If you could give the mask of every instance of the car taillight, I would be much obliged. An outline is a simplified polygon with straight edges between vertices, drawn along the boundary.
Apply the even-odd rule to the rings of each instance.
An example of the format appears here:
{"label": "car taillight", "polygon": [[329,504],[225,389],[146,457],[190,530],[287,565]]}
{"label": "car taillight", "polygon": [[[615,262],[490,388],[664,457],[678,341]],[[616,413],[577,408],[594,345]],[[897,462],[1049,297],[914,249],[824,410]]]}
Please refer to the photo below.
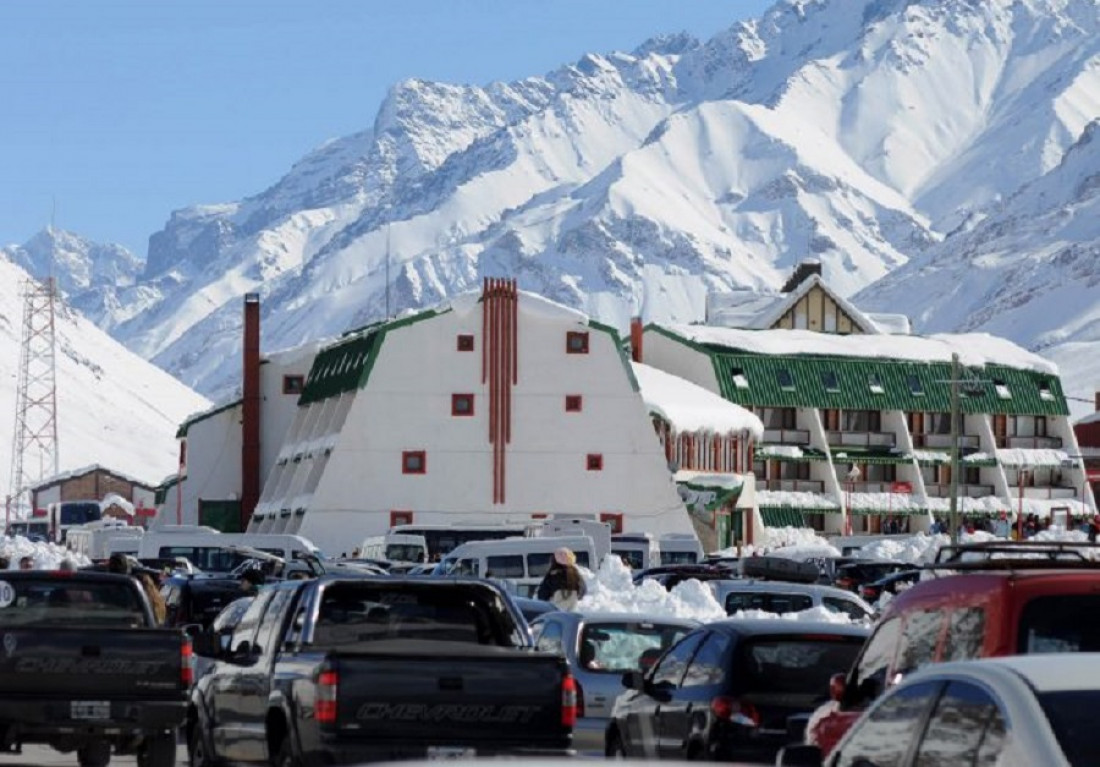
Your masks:
{"label": "car taillight", "polygon": [[578,686],[573,676],[567,673],[563,678],[561,684],[561,722],[563,726],[571,727],[575,726],[578,715]]}
{"label": "car taillight", "polygon": [[866,599],[873,599],[877,590],[871,587],[865,586],[861,588],[861,595]]}
{"label": "car taillight", "polygon": [[332,724],[336,722],[337,712],[338,672],[333,668],[324,666],[318,676],[316,686],[315,719],[319,723]]}
{"label": "car taillight", "polygon": [[745,726],[758,727],[760,722],[759,713],[751,703],[742,703],[736,698],[728,696],[716,696],[710,702],[710,709],[717,718]]}
{"label": "car taillight", "polygon": [[194,680],[194,659],[192,643],[190,638],[186,637],[181,641],[180,652],[180,680],[183,687],[190,687]]}
{"label": "car taillight", "polygon": [[584,692],[582,684],[574,676],[574,681],[576,701],[576,715],[578,719],[585,716],[585,709]]}

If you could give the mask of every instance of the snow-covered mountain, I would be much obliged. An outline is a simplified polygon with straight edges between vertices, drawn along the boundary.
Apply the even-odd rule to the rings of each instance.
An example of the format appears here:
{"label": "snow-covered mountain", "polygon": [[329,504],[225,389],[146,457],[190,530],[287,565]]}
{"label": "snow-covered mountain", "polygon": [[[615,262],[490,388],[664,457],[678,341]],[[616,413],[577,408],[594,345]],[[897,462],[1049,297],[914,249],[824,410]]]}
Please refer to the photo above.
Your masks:
{"label": "snow-covered mountain", "polygon": [[[155,366],[135,355],[67,305],[59,302],[55,315],[58,454],[59,471],[68,471],[97,463],[154,485],[178,467],[178,450],[174,433],[187,415],[209,407],[210,402]],[[24,312],[23,294],[29,275],[6,254],[0,254],[0,423],[5,425],[0,431],[0,487],[5,495],[10,487],[12,438],[14,430]],[[121,270],[128,260],[116,250],[107,249],[104,261],[80,258],[80,250],[70,250],[74,258],[63,267],[60,261],[53,265],[61,283],[74,286],[95,284],[96,274],[108,268],[110,259],[117,258]],[[80,245],[77,239],[58,233],[55,241],[73,249]],[[32,260],[41,252],[30,246],[21,252]],[[95,263],[91,272],[80,268]],[[52,466],[41,472],[49,475]],[[66,273],[71,265],[75,274]]]}
{"label": "snow-covered mountain", "polygon": [[[1056,302],[1038,334],[976,280],[967,256],[1010,251],[1019,269],[996,271],[1007,297],[1024,273],[1041,274],[1052,285],[1086,271],[1100,235],[1100,221],[1081,214],[1070,232],[1056,228],[1072,204],[1062,184],[1097,173],[1095,153],[1087,151],[1086,127],[1100,112],[1100,0],[780,0],[763,18],[734,25],[708,42],[677,34],[648,41],[631,53],[592,54],[542,77],[478,87],[409,80],[393,87],[368,131],[330,142],[303,158],[277,184],[247,200],[178,210],[152,238],[142,275],[90,312],[132,349],[215,397],[237,386],[242,292],[262,293],[266,350],[293,345],[472,288],[485,276],[516,276],[522,286],[621,326],[637,311],[656,321],[701,320],[706,292],[734,287],[778,288],[794,265],[810,255],[822,262],[828,283],[865,303],[912,315],[918,331],[986,328],[1057,356],[1066,342],[1093,344],[1087,327],[1100,297]],[[1078,243],[1073,265],[1044,234]],[[1082,354],[1059,358],[1072,386]],[[1013,215],[1027,219],[1027,237],[1015,238],[1008,222]],[[968,286],[954,301],[933,303],[960,284]]]}

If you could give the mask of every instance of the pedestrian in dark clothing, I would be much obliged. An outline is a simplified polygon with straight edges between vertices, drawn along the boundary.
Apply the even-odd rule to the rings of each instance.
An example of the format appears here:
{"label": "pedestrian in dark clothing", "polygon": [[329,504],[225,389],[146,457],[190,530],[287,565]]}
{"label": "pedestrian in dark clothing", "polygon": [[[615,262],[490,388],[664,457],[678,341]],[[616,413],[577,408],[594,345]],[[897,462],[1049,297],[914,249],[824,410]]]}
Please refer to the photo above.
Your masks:
{"label": "pedestrian in dark clothing", "polygon": [[571,610],[586,593],[586,588],[583,578],[576,566],[576,556],[570,548],[562,547],[555,550],[551,565],[537,591],[537,599],[553,602],[560,610]]}
{"label": "pedestrian in dark clothing", "polygon": [[109,557],[107,568],[109,572],[133,576],[142,588],[152,609],[155,620],[158,625],[163,624],[166,618],[166,603],[156,583],[146,571],[134,572],[130,559],[124,553],[116,552]]}
{"label": "pedestrian in dark clothing", "polygon": [[265,582],[265,577],[263,573],[259,568],[251,567],[244,572],[241,576],[240,583],[241,588],[245,595],[253,596]]}

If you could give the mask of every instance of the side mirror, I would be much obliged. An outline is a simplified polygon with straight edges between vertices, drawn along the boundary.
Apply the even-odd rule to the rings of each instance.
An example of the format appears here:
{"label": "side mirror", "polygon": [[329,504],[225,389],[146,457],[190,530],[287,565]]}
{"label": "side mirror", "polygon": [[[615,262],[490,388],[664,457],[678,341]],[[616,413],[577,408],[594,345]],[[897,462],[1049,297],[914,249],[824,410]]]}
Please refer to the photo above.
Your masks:
{"label": "side mirror", "polygon": [[775,764],[779,767],[823,767],[823,755],[821,749],[814,745],[793,745],[782,748],[777,755]]}
{"label": "side mirror", "polygon": [[183,625],[182,628],[183,632],[194,641],[202,634],[204,630],[202,625],[197,623],[192,623]]}
{"label": "side mirror", "polygon": [[847,681],[846,674],[842,673],[837,673],[830,676],[829,687],[829,695],[831,700],[839,702],[843,700],[847,686]]}

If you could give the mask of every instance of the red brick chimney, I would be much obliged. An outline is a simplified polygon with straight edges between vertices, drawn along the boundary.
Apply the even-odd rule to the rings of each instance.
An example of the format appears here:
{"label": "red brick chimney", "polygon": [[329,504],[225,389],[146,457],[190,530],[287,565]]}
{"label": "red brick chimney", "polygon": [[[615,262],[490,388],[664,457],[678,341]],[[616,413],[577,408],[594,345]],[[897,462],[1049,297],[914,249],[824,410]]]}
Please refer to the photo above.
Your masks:
{"label": "red brick chimney", "polygon": [[244,323],[242,386],[243,393],[242,412],[241,498],[241,531],[246,529],[259,499],[260,488],[260,300],[258,294],[250,293],[244,296]]}
{"label": "red brick chimney", "polygon": [[644,326],[640,317],[635,317],[631,319],[630,329],[631,351],[632,360],[639,363],[643,362],[643,334]]}

